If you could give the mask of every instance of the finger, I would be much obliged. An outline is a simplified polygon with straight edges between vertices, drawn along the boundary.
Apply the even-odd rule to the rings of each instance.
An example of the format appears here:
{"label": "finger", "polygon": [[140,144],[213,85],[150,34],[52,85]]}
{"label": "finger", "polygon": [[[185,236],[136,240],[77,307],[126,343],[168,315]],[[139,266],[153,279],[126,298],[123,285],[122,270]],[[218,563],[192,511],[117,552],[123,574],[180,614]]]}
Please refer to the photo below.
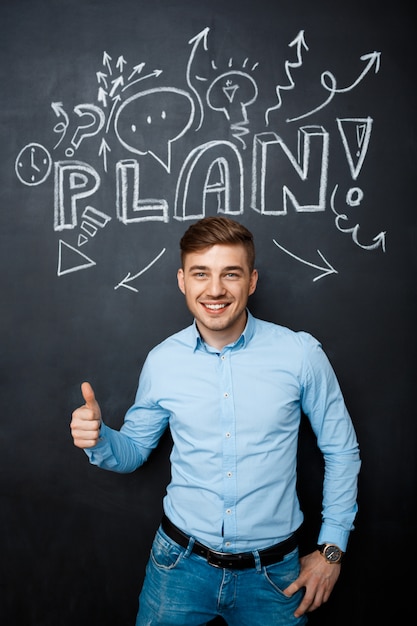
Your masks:
{"label": "finger", "polygon": [[299,617],[307,612],[311,612],[315,610],[321,606],[322,602],[320,598],[317,595],[312,597],[305,596],[300,604],[294,613],[294,617]]}
{"label": "finger", "polygon": [[83,382],[81,386],[81,391],[87,407],[91,409],[96,409],[98,404],[95,397],[94,391],[91,385],[87,382]]}
{"label": "finger", "polygon": [[94,418],[94,412],[86,407],[82,407],[75,411],[70,426],[71,433],[74,443],[74,445],[80,448],[89,448],[96,445],[100,436],[100,421]]}
{"label": "finger", "polygon": [[295,581],[288,586],[288,587],[283,590],[283,594],[288,597],[290,597],[296,593],[299,589],[300,588],[296,583]]}
{"label": "finger", "polygon": [[100,417],[98,413],[88,408],[84,405],[73,412],[71,422],[71,427],[73,430],[78,429],[86,431],[92,431],[99,430],[100,424]]}
{"label": "finger", "polygon": [[86,449],[84,448],[89,448],[93,447],[97,444],[98,438],[98,436],[92,436],[94,435],[87,436],[84,432],[81,436],[76,433],[74,434],[73,432],[73,442],[76,447]]}

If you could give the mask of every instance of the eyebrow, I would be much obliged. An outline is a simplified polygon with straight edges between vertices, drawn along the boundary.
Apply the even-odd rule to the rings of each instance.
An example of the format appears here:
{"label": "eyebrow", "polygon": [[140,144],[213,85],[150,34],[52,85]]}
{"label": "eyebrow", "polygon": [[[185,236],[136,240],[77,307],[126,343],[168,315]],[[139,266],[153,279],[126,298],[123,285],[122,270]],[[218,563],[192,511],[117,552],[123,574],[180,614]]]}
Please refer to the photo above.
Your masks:
{"label": "eyebrow", "polygon": [[[193,265],[187,270],[190,271],[205,271],[209,270],[210,272],[210,267],[203,265]],[[239,270],[240,271],[244,271],[243,267],[239,265],[232,265],[234,266],[228,266],[225,267],[220,271],[227,272]]]}

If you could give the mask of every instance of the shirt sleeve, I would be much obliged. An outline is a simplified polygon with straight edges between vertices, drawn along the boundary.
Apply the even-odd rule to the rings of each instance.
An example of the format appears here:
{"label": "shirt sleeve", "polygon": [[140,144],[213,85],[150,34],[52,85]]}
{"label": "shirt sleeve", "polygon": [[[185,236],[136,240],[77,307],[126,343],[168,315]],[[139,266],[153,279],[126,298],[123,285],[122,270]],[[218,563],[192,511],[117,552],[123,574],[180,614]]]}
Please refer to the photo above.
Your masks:
{"label": "shirt sleeve", "polygon": [[309,419],[317,439],[317,444],[323,455],[324,461],[324,471],[322,513],[322,523],[317,543],[335,543],[345,552],[350,532],[354,527],[354,521],[357,511],[357,485],[360,466],[359,447],[353,424],[349,414],[335,373],[319,342],[307,335],[302,391],[302,409]]}
{"label": "shirt sleeve", "polygon": [[127,473],[132,472],[146,461],[146,456],[142,454],[140,448],[134,445],[132,441],[120,432],[109,427],[102,423],[100,431],[100,437],[98,443],[93,447],[84,450],[89,458],[91,464],[95,465],[103,469],[121,473]]}
{"label": "shirt sleeve", "polygon": [[161,408],[157,402],[153,400],[151,380],[147,363],[145,363],[141,374],[134,404],[129,409],[126,414],[120,431],[115,430],[102,423],[100,431],[100,437],[96,446],[85,450],[91,463],[103,469],[121,473],[129,473],[134,471],[146,461],[153,450],[157,445],[168,424],[169,418],[169,413]]}

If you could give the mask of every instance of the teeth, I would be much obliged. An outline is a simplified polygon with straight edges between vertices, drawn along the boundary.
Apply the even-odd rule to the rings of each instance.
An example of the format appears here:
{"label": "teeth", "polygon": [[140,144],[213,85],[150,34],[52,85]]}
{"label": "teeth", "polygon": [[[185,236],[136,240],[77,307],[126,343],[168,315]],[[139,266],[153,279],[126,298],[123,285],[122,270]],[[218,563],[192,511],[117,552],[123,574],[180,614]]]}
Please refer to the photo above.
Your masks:
{"label": "teeth", "polygon": [[225,308],[226,305],[224,304],[214,304],[212,305],[205,305],[206,307],[212,310],[218,310],[224,308]]}

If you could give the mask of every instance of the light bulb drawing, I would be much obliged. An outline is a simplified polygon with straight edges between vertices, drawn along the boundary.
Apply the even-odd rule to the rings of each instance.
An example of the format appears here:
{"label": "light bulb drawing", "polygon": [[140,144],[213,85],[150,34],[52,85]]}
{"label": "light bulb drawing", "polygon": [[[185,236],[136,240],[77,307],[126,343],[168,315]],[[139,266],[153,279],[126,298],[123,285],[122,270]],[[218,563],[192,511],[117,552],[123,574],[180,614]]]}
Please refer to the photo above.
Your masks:
{"label": "light bulb drawing", "polygon": [[207,104],[212,110],[222,112],[230,124],[230,126],[233,136],[241,141],[245,149],[246,143],[242,137],[250,132],[247,127],[249,123],[247,108],[256,101],[258,94],[258,88],[256,82],[250,75],[245,72],[233,70],[222,74],[214,80],[207,91],[206,98]]}

